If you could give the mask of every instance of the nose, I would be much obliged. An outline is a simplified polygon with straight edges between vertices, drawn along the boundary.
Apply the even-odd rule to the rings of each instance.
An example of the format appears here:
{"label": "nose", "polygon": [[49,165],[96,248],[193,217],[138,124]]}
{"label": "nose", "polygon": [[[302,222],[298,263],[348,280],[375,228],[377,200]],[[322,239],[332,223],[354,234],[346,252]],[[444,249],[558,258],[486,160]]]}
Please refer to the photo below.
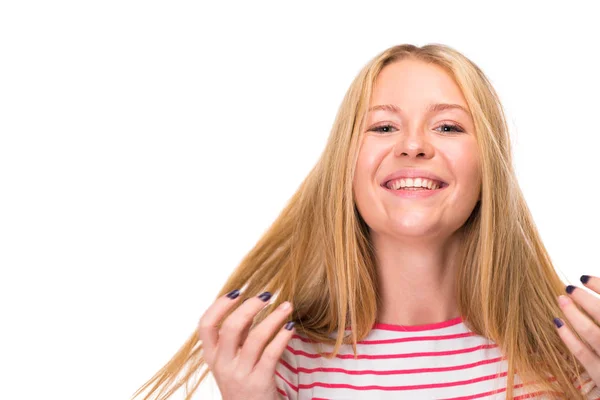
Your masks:
{"label": "nose", "polygon": [[414,158],[419,157],[427,159],[431,158],[433,155],[433,147],[426,137],[426,133],[418,130],[419,129],[407,130],[406,133],[398,135],[398,139],[394,146],[394,155],[398,157],[405,157]]}

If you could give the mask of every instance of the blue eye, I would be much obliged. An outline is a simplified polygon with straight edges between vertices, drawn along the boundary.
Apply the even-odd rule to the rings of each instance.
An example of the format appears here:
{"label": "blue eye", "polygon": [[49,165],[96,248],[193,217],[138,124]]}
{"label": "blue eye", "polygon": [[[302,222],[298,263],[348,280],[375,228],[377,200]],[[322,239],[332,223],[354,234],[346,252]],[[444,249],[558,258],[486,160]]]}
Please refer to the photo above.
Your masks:
{"label": "blue eye", "polygon": [[[455,132],[464,132],[461,127],[457,126],[459,125],[449,124],[443,124],[438,127],[439,128],[449,128],[453,130]],[[443,131],[446,132],[451,132],[449,131]]]}
{"label": "blue eye", "polygon": [[390,124],[386,124],[370,129],[370,131],[371,131],[383,133],[390,133],[390,131],[384,131],[383,129],[395,128],[391,125]]}
{"label": "blue eye", "polygon": [[[445,130],[442,132],[455,132],[459,133],[464,131],[460,126],[452,124],[448,124],[447,123],[440,125],[437,129],[441,128],[448,129],[450,130]],[[388,124],[384,124],[373,128],[369,130],[371,131],[383,133],[391,133],[390,128],[397,129],[392,125]]]}

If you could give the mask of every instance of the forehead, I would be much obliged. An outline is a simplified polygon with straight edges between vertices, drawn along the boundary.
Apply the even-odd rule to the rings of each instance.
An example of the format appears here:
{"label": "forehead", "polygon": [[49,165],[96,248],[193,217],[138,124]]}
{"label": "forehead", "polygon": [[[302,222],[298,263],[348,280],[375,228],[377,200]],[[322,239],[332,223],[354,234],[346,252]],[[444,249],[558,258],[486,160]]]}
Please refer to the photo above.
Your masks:
{"label": "forehead", "polygon": [[382,69],[375,81],[371,99],[370,106],[378,104],[395,104],[404,109],[408,109],[417,107],[421,109],[425,106],[436,103],[453,103],[458,104],[468,109],[465,99],[460,89],[454,80],[442,67],[416,60],[402,60],[388,65]]}

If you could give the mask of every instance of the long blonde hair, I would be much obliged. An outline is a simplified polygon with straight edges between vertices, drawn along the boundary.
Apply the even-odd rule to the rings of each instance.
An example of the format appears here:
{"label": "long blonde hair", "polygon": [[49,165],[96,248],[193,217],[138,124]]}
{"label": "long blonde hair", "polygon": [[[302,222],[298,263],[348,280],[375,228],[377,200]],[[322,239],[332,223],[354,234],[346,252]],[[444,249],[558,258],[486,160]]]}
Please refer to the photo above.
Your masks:
{"label": "long blonde hair", "polygon": [[[440,66],[453,78],[462,91],[473,117],[482,163],[482,194],[470,217],[461,229],[465,243],[458,255],[457,292],[459,311],[465,323],[474,332],[494,341],[508,361],[507,398],[513,399],[514,373],[537,389],[565,396],[570,399],[586,399],[573,384],[583,371],[583,367],[560,339],[552,322],[553,317],[560,316],[571,329],[557,303],[557,296],[564,292],[565,285],[558,276],[541,239],[517,182],[513,168],[510,139],[503,108],[494,89],[482,71],[470,60],[446,44],[430,44],[421,47],[405,44],[388,48],[368,62],[356,77],[347,91],[337,114],[326,146],[320,158],[276,220],[233,272],[218,296],[245,286],[244,296],[250,297],[266,290],[277,294],[277,300],[255,319],[254,326],[285,299],[294,305],[293,317],[297,331],[314,340],[335,345],[332,358],[343,344],[351,344],[356,355],[356,343],[366,337],[376,320],[376,312],[379,305],[375,258],[367,225],[358,212],[354,202],[352,184],[365,118],[375,79],[385,65],[409,58]],[[202,356],[202,345],[194,331],[175,356],[135,393],[134,398],[148,390],[143,399],[166,399],[184,384],[188,400],[209,372]],[[352,326],[351,335],[345,336],[344,328]]]}

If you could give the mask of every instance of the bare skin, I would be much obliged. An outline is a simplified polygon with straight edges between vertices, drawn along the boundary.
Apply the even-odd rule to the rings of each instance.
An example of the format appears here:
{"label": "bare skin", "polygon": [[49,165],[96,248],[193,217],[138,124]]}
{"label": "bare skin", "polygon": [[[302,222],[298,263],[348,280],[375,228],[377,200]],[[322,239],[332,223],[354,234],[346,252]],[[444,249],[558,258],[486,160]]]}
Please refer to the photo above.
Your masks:
{"label": "bare skin", "polygon": [[[378,317],[378,322],[401,325],[419,325],[445,321],[459,316],[454,292],[455,254],[461,244],[456,232],[468,218],[480,197],[481,183],[479,153],[475,135],[474,124],[461,91],[451,77],[439,67],[412,60],[404,60],[385,66],[376,80],[370,106],[393,104],[401,111],[375,110],[368,114],[356,168],[354,191],[359,212],[369,226],[376,253],[382,302]],[[449,185],[442,192],[428,198],[413,199],[395,196],[381,186],[385,177],[401,168],[418,168],[433,172]],[[428,106],[436,103],[448,103],[462,105],[467,111],[450,109],[439,111],[427,111]],[[458,131],[443,124],[460,125]]]}
{"label": "bare skin", "polygon": [[[289,302],[284,302],[253,329],[248,330],[257,313],[268,305],[269,296],[262,295],[251,298],[240,304],[240,297],[230,293],[217,299],[201,317],[198,328],[198,334],[203,344],[204,358],[215,379],[224,400],[242,400],[279,399],[275,381],[275,372],[277,364],[294,332],[293,326],[286,325],[289,329],[281,328],[293,309]],[[216,327],[231,308],[237,308],[223,322],[220,330]],[[268,339],[278,330],[280,330],[269,344]]]}

